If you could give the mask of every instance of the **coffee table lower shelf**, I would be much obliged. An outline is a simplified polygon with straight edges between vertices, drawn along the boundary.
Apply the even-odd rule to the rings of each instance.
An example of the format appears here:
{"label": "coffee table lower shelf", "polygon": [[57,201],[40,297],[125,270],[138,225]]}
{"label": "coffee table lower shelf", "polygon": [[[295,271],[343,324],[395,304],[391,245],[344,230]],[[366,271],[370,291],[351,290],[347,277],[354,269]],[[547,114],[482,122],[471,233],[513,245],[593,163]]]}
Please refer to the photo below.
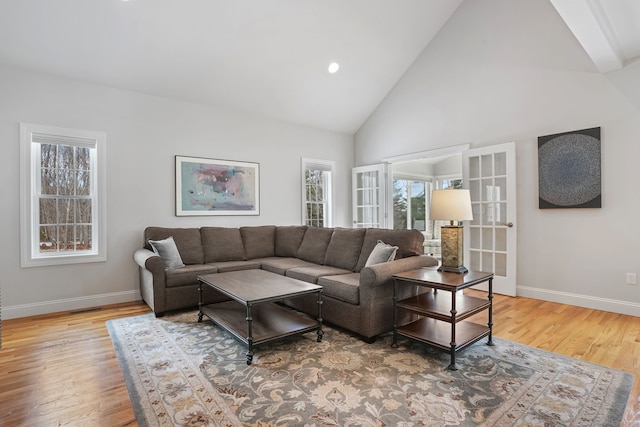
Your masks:
{"label": "coffee table lower shelf", "polygon": [[235,301],[227,301],[203,306],[201,312],[212,321],[231,333],[239,340],[250,347],[289,336],[319,330],[318,319],[313,319],[303,314],[275,303],[264,303],[252,306],[251,311],[252,320],[251,333],[248,332],[247,307]]}
{"label": "coffee table lower shelf", "polygon": [[489,327],[481,325],[468,321],[460,321],[455,324],[455,343],[452,342],[452,327],[451,323],[431,318],[422,317],[405,325],[397,327],[397,334],[420,341],[438,348],[451,351],[456,351],[466,347],[489,335],[490,331]]}

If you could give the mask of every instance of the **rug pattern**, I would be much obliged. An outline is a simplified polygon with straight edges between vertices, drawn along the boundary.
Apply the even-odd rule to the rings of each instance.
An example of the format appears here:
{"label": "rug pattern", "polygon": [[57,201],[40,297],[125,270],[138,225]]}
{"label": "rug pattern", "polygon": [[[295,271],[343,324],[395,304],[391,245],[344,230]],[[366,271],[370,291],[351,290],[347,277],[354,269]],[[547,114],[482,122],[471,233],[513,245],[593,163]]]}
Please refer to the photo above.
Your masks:
{"label": "rug pattern", "polygon": [[246,365],[245,348],[227,333],[209,322],[197,323],[197,312],[189,312],[157,319],[147,315],[109,321],[109,328],[141,425],[218,426],[400,426],[538,426],[616,426],[620,424],[633,379],[630,374],[495,338],[496,347],[479,342],[460,353],[457,360],[462,369],[455,372],[447,370],[448,353],[408,340],[400,340],[398,349],[391,348],[391,335],[382,336],[373,344],[367,344],[346,334],[326,327],[323,342],[317,344],[315,332],[256,347],[253,365]]}

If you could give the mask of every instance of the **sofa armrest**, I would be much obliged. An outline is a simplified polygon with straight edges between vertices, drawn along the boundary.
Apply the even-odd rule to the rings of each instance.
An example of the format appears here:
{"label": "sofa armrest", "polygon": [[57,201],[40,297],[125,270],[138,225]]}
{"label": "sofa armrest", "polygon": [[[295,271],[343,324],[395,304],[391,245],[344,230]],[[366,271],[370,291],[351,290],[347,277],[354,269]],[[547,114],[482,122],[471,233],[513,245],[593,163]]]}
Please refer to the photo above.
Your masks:
{"label": "sofa armrest", "polygon": [[140,270],[140,291],[143,299],[156,314],[158,316],[164,313],[166,305],[166,292],[165,288],[166,280],[164,264],[161,258],[155,253],[147,249],[139,249],[134,252],[133,258]]}
{"label": "sofa armrest", "polygon": [[146,269],[150,271],[155,274],[160,272],[164,273],[164,265],[162,260],[157,254],[150,250],[146,249],[139,249],[134,252],[134,260],[141,268]]}
{"label": "sofa armrest", "polygon": [[379,286],[387,283],[391,283],[393,279],[392,276],[398,273],[412,270],[424,267],[438,266],[438,260],[432,256],[424,255],[418,255],[395,260],[390,262],[371,265],[362,269],[360,273],[360,286]]}

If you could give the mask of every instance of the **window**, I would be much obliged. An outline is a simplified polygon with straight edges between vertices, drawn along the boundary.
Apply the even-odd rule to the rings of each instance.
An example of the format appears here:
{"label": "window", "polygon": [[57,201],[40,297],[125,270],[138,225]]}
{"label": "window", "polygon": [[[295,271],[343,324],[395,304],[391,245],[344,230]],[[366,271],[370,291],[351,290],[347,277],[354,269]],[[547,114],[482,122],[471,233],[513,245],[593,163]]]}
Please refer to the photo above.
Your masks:
{"label": "window", "polygon": [[457,189],[462,189],[462,179],[460,178],[443,178],[445,179],[440,179],[436,180],[436,189],[450,189],[448,188]]}
{"label": "window", "polygon": [[426,231],[427,221],[427,201],[425,195],[430,192],[431,183],[424,180],[398,179],[394,179],[393,184],[393,213],[394,229],[416,229],[420,231]]}
{"label": "window", "polygon": [[458,177],[440,177],[433,179],[434,183],[431,182],[431,178],[427,179],[404,177],[400,176],[394,176],[393,185],[393,215],[394,229],[415,229],[421,231],[425,237],[425,253],[440,258],[440,247],[441,225],[447,225],[449,221],[430,220],[428,213],[430,209],[430,196],[432,189],[462,188],[462,179]]}
{"label": "window", "polygon": [[302,181],[302,198],[303,202],[302,211],[302,223],[305,225],[319,227],[332,227],[332,178],[335,167],[335,163],[330,161],[306,159],[302,158],[302,173],[303,177]]}
{"label": "window", "polygon": [[106,137],[105,133],[59,128],[23,123],[20,128],[21,138],[21,259],[23,267],[101,261],[106,260],[106,192],[105,153]]}

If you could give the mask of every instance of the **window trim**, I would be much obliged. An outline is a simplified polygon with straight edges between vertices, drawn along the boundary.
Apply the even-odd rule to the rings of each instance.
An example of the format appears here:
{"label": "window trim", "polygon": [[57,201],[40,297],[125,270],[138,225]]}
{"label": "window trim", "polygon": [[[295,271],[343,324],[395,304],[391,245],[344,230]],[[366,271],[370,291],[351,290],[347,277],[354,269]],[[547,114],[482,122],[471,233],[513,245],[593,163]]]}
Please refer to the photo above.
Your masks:
{"label": "window trim", "polygon": [[[30,267],[97,262],[107,261],[106,198],[106,133],[41,125],[29,123],[20,123],[20,227],[21,267]],[[41,144],[33,141],[33,133],[50,136],[54,139],[61,138],[61,142],[65,139],[75,139],[94,140],[97,155],[97,159],[92,159],[92,173],[94,190],[96,194],[92,198],[95,208],[92,212],[94,232],[93,251],[80,253],[75,252],[42,256],[38,256],[37,230],[35,228],[39,222],[34,204],[38,195],[37,189],[41,179],[35,175],[39,169],[38,165],[39,159],[35,157],[39,150],[34,150],[34,144]]]}
{"label": "window trim", "polygon": [[331,173],[331,182],[327,189],[325,187],[325,193],[328,205],[326,211],[326,215],[324,219],[324,227],[333,227],[334,206],[334,202],[333,198],[335,193],[334,189],[336,180],[335,177],[335,161],[305,158],[301,158],[301,224],[306,225],[306,211],[307,207],[306,192],[306,169],[313,169],[314,165],[327,170]]}

